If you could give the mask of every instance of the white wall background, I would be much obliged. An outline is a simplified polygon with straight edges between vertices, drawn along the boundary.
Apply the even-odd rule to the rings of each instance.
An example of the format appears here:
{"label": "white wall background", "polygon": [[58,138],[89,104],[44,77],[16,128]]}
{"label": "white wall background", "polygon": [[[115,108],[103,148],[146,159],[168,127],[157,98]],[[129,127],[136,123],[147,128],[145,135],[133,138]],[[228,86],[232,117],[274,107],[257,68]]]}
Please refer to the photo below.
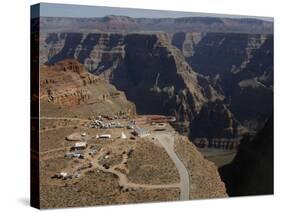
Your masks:
{"label": "white wall background", "polygon": [[[0,210],[26,211],[35,210],[29,207],[29,89],[29,13],[29,9],[30,5],[39,2],[34,0],[27,1],[19,0],[8,0],[1,1],[0,38],[0,93],[0,142],[1,146],[0,155]],[[129,212],[158,211],[165,212],[176,211],[226,211],[230,212],[235,211],[276,211],[280,199],[280,156],[279,152],[280,148],[280,125],[279,121],[280,115],[280,96],[279,91],[281,90],[280,67],[280,15],[281,17],[279,1],[275,0],[171,0],[169,1],[159,0],[58,0],[47,0],[51,3],[65,3],[108,6],[170,10],[248,15],[261,16],[274,16],[275,22],[275,110],[275,196],[269,196],[238,198],[234,198],[221,200],[211,200],[165,203],[143,204],[134,205],[88,208],[78,209],[83,211],[90,211],[94,210],[98,212],[102,211]],[[77,209],[63,209],[59,211],[73,211]]]}

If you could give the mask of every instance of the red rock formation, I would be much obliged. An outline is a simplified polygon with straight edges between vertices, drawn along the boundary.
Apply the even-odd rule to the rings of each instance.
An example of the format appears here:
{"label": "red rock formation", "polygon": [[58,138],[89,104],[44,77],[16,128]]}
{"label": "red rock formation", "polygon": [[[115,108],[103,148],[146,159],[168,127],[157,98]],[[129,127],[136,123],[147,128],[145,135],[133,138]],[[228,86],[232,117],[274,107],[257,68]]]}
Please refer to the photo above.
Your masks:
{"label": "red rock formation", "polygon": [[123,92],[121,92],[104,80],[86,71],[83,65],[75,60],[68,59],[52,65],[42,65],[40,71],[40,99],[63,107],[73,108],[74,107],[86,105],[90,105],[89,108],[93,107],[98,105],[104,109],[108,108],[108,111],[121,111],[123,106],[125,110],[127,109],[133,112],[135,111],[134,105],[127,100]]}

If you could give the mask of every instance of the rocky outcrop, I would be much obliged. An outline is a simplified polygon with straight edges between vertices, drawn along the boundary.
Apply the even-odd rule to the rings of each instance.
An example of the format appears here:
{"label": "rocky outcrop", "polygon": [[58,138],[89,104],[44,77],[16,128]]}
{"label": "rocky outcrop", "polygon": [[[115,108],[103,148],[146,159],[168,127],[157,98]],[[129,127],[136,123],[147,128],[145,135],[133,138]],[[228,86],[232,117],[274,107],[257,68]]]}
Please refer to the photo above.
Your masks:
{"label": "rocky outcrop", "polygon": [[195,47],[200,41],[204,36],[207,33],[201,32],[192,32],[188,33],[184,32],[175,32],[171,37],[171,43],[179,49],[180,49],[185,57],[188,58],[194,55],[195,51]]}
{"label": "rocky outcrop", "polygon": [[212,102],[204,105],[200,112],[190,124],[190,131],[189,138],[198,146],[202,148],[207,147],[211,148],[212,147],[226,149],[232,149],[238,147],[241,138],[247,131],[235,118],[231,112],[226,105],[220,102]]}
{"label": "rocky outcrop", "polygon": [[262,130],[252,139],[245,136],[238,149],[237,155],[235,157],[233,161],[229,164],[220,168],[219,171],[223,181],[224,181],[227,189],[227,193],[231,196],[258,195],[273,194],[273,126],[273,116],[267,122]]}
{"label": "rocky outcrop", "polygon": [[113,86],[104,80],[86,71],[83,65],[75,60],[68,59],[59,62],[53,65],[43,65],[40,69],[40,97],[41,101],[51,103],[66,108],[71,108],[74,110],[78,107],[86,107],[90,110],[94,108],[100,108],[100,111],[106,111],[111,114],[111,113],[123,111],[124,112],[135,113],[135,106],[127,100],[123,92],[119,91]]}

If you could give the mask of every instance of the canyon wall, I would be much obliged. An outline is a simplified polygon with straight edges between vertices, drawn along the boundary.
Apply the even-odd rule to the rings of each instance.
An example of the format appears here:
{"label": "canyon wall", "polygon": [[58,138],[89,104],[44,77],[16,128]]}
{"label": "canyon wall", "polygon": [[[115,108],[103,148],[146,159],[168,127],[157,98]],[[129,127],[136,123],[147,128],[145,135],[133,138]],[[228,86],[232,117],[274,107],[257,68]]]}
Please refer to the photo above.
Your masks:
{"label": "canyon wall", "polygon": [[215,81],[225,97],[224,103],[228,105],[229,110],[234,114],[235,118],[251,132],[254,134],[262,127],[267,119],[273,111],[273,35],[269,34],[248,34],[226,33],[189,33],[179,32],[172,35],[172,42],[184,53],[186,60],[196,72],[209,77]]}
{"label": "canyon wall", "polygon": [[136,104],[136,109],[139,114],[154,114],[173,115],[177,117],[177,126],[184,126],[183,131],[187,131],[189,122],[198,114],[204,104],[210,101],[222,100],[224,98],[213,82],[206,77],[196,74],[189,65],[180,51],[170,43],[170,40],[167,34],[129,34],[91,33],[85,35],[81,33],[60,33],[56,34],[50,34],[45,38],[46,42],[42,46],[41,50],[42,54],[42,61],[48,64],[52,64],[67,58],[72,58],[77,60],[86,67],[88,71],[105,79],[114,85],[118,89],[125,92],[127,98]]}
{"label": "canyon wall", "polygon": [[[267,117],[271,114],[273,105],[273,39],[272,35],[252,34],[208,33],[195,32],[161,33],[70,33],[41,33],[40,63],[53,64],[68,58],[77,60],[85,66],[89,72],[102,78],[115,86],[118,90],[123,91],[128,99],[134,103],[138,114],[159,114],[176,116],[177,120],[174,126],[179,132],[189,135],[192,141],[200,146],[231,148],[238,146],[241,136],[249,130],[253,135],[264,123]],[[206,130],[202,130],[205,126]]]}
{"label": "canyon wall", "polygon": [[222,178],[225,183],[227,189],[227,193],[231,196],[256,195],[260,195],[273,194],[274,190],[274,186],[273,159],[274,158],[273,153],[273,116],[271,116],[262,129],[257,134],[252,140],[247,136],[245,136],[238,149],[237,155],[231,163],[224,166],[219,169],[220,174]]}

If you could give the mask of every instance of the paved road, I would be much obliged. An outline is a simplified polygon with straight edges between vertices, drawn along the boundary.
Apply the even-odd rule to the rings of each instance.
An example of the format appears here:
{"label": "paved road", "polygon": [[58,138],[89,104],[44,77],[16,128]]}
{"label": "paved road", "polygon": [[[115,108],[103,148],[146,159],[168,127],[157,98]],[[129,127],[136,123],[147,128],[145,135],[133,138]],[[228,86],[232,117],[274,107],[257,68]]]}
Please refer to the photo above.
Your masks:
{"label": "paved road", "polygon": [[157,139],[157,140],[164,148],[170,157],[173,161],[179,173],[180,177],[180,189],[181,191],[180,196],[180,200],[188,200],[189,198],[189,174],[186,168],[182,162],[180,160],[174,151],[174,136],[170,134],[157,134],[153,136]]}

